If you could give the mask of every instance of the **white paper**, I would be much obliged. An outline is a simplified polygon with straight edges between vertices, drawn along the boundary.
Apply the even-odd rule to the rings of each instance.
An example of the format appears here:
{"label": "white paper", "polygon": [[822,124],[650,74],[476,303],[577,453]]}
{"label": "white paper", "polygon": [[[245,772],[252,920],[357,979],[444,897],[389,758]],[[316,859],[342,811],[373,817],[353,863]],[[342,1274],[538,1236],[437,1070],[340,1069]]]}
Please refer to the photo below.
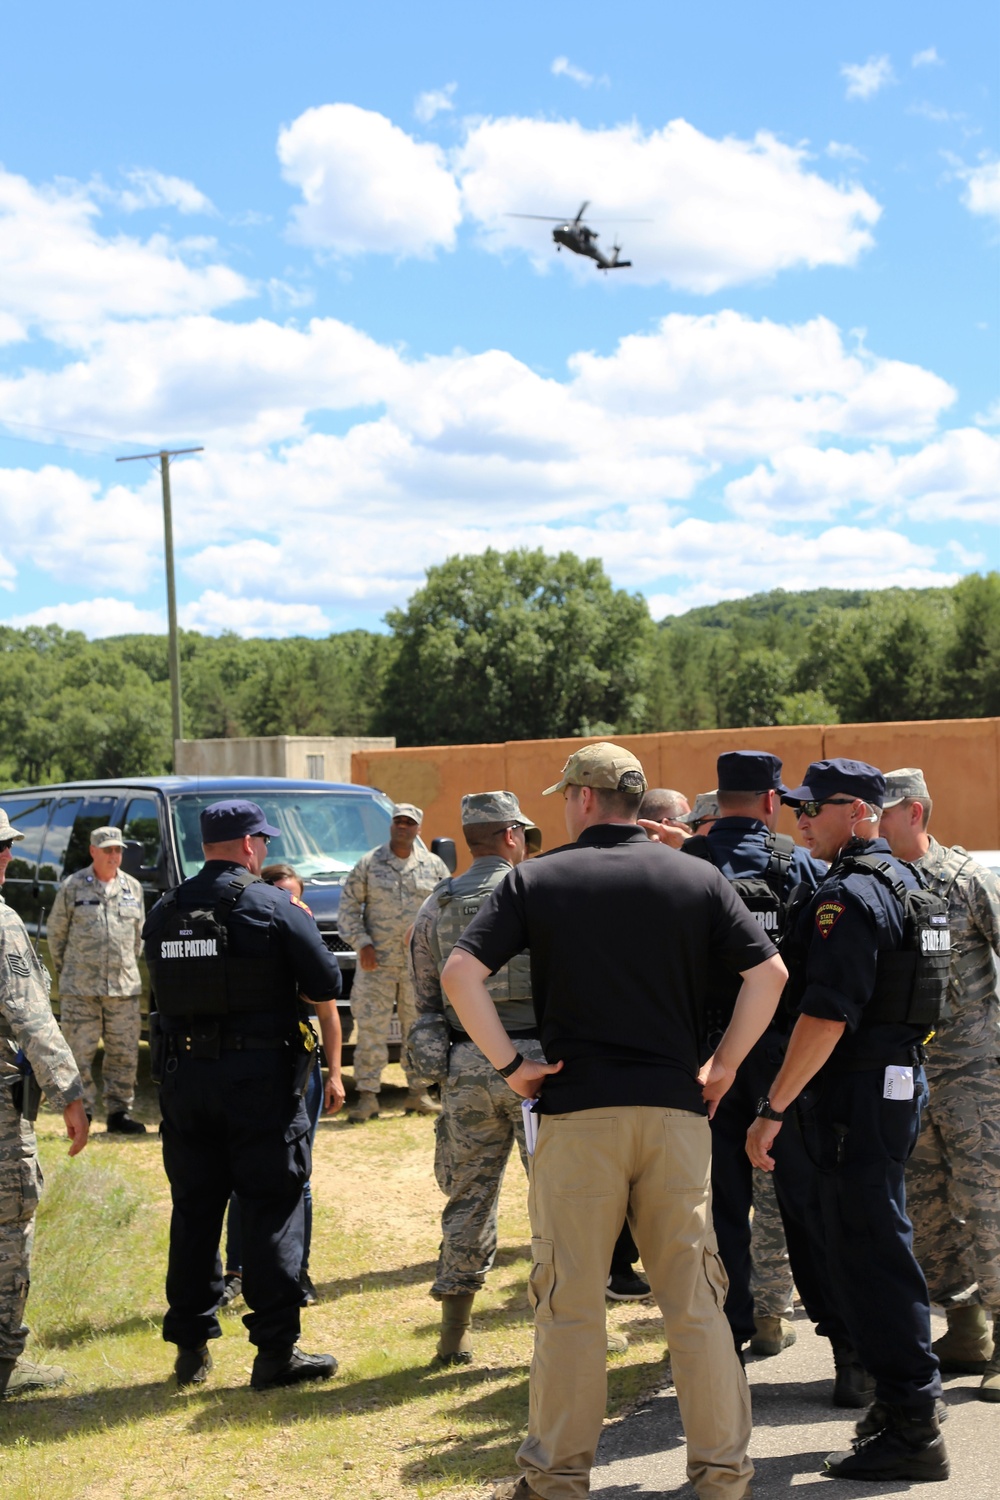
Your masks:
{"label": "white paper", "polygon": [[909,1066],[897,1066],[891,1065],[886,1067],[885,1071],[883,1095],[884,1099],[903,1101],[912,1099],[914,1095],[914,1081],[913,1068]]}
{"label": "white paper", "polygon": [[527,1151],[529,1155],[533,1156],[537,1139],[539,1116],[533,1112],[535,1103],[534,1099],[523,1099],[521,1105]]}

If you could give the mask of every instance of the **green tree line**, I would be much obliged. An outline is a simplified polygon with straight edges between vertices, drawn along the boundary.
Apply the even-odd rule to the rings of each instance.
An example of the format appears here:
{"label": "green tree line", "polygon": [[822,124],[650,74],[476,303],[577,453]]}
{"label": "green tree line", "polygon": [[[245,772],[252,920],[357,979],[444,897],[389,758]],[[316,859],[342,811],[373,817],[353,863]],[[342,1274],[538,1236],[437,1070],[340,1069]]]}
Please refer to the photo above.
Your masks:
{"label": "green tree line", "polygon": [[[182,632],[181,651],[185,734],[192,738],[295,734],[394,734],[403,746],[684,729],[1000,715],[1000,574],[970,575],[949,589],[773,591],[694,610],[655,625],[642,595],[614,588],[598,560],[524,550],[501,554],[493,550],[433,566],[405,608],[389,611],[386,633],[355,630],[326,637],[265,640]],[[134,634],[89,642],[81,633],[52,627],[0,628],[0,780],[5,786],[50,780],[163,773],[172,763],[166,639]]]}

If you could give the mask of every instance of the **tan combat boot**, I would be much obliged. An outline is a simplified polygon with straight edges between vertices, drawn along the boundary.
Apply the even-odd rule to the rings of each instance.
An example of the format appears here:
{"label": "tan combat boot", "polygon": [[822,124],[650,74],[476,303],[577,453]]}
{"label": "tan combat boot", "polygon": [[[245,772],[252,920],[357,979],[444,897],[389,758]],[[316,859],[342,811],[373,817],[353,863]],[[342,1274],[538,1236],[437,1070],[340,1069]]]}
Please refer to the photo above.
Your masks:
{"label": "tan combat boot", "polygon": [[442,1308],[441,1331],[436,1353],[437,1362],[444,1365],[471,1364],[473,1359],[473,1345],[471,1337],[471,1314],[475,1293],[445,1295],[441,1297]]}
{"label": "tan combat boot", "polygon": [[407,1115],[415,1114],[435,1116],[441,1113],[441,1106],[431,1099],[429,1095],[418,1088],[411,1088],[404,1101],[404,1110]]}
{"label": "tan combat boot", "polygon": [[986,1365],[978,1393],[979,1399],[993,1403],[1000,1403],[1000,1316],[994,1320],[993,1331],[994,1346],[992,1355]]}
{"label": "tan combat boot", "polygon": [[978,1304],[965,1304],[947,1309],[948,1331],[933,1344],[932,1348],[940,1363],[942,1374],[984,1374],[988,1361],[993,1353],[993,1343],[984,1309]]}
{"label": "tan combat boot", "polygon": [[54,1388],[65,1383],[68,1378],[67,1372],[59,1366],[40,1364],[27,1359],[23,1355],[16,1359],[10,1358],[0,1359],[0,1398]]}
{"label": "tan combat boot", "polygon": [[379,1116],[379,1097],[377,1093],[370,1091],[360,1091],[357,1103],[348,1113],[348,1120],[354,1123],[363,1123]]}
{"label": "tan combat boot", "polygon": [[794,1327],[789,1321],[778,1316],[755,1316],[755,1333],[750,1342],[750,1352],[755,1355],[766,1357],[773,1357],[796,1342],[797,1335]]}

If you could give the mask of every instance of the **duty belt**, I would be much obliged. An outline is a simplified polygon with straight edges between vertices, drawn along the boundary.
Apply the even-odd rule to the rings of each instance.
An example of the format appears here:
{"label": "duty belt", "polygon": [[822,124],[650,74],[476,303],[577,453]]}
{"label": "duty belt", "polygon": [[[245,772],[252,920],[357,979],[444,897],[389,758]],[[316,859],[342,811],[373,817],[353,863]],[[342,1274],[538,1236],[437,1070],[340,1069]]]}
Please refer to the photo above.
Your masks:
{"label": "duty belt", "polygon": [[922,1067],[927,1054],[921,1042],[913,1042],[903,1047],[899,1047],[877,1058],[863,1058],[851,1059],[838,1063],[835,1056],[826,1064],[825,1071],[833,1075],[880,1070],[888,1066]]}
{"label": "duty belt", "polygon": [[289,1039],[285,1037],[261,1037],[249,1036],[239,1033],[166,1033],[164,1039],[167,1055],[217,1056],[221,1051],[274,1050],[289,1047]]}

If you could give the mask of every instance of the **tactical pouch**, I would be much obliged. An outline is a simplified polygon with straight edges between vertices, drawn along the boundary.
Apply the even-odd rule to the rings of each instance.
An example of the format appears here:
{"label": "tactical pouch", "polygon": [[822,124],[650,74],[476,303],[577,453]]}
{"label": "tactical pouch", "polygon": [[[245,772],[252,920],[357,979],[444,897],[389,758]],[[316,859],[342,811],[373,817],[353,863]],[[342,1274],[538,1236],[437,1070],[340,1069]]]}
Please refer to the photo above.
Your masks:
{"label": "tactical pouch", "polygon": [[308,1086],[312,1071],[318,1060],[318,1046],[314,1032],[308,1023],[300,1021],[298,1031],[292,1082],[293,1093],[303,1097]]}
{"label": "tactical pouch", "polygon": [[158,1013],[151,1010],[148,1023],[149,1037],[150,1069],[151,1081],[158,1086],[163,1083],[167,1052],[166,1038],[161,1025]]}

